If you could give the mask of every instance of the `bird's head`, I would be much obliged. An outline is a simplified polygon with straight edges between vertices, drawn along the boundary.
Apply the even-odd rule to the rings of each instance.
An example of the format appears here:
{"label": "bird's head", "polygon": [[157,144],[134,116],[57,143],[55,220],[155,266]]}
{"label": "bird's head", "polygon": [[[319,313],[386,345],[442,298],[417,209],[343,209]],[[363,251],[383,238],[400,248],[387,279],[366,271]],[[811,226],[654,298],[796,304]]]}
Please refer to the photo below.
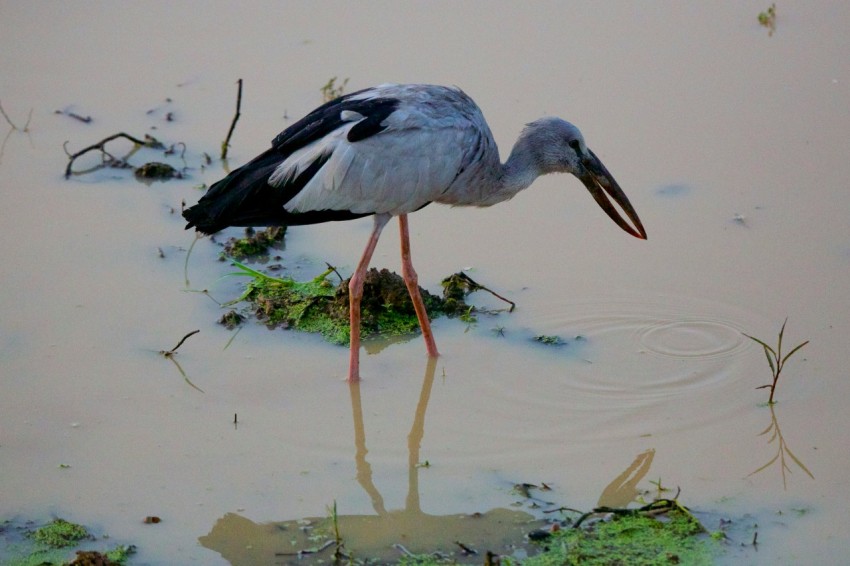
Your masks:
{"label": "bird's head", "polygon": [[[525,142],[539,174],[559,172],[570,173],[579,178],[605,213],[621,228],[635,237],[646,239],[646,232],[636,212],[615,179],[595,154],[588,148],[580,131],[576,126],[559,118],[547,117],[528,124],[520,136]],[[632,222],[633,226],[628,224],[609,200],[608,194]]]}

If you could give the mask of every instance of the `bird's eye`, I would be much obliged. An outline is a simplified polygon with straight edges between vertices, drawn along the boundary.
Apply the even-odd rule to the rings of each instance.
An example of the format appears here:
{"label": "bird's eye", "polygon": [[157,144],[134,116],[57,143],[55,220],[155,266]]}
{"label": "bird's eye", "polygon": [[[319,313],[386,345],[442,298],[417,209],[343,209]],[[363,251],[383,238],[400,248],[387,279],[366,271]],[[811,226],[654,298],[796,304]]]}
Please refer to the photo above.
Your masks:
{"label": "bird's eye", "polygon": [[573,139],[568,142],[568,145],[578,154],[582,153],[581,152],[580,147],[580,143],[578,139]]}

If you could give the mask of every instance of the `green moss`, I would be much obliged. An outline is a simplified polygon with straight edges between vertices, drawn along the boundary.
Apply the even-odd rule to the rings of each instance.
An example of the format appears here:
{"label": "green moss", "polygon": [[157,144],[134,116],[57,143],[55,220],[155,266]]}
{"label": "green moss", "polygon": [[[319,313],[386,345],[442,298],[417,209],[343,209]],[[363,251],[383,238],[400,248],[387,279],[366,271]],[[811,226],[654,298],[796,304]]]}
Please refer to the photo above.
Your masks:
{"label": "green moss", "polygon": [[75,545],[79,541],[89,537],[90,535],[84,526],[71,523],[62,519],[55,519],[53,522],[32,532],[30,536],[34,541],[52,548],[61,548]]}
{"label": "green moss", "polygon": [[533,337],[533,340],[542,344],[552,346],[560,346],[566,344],[559,336],[545,335],[538,335]]}
{"label": "green moss", "polygon": [[251,228],[247,228],[245,237],[241,238],[231,238],[224,245],[225,253],[230,256],[237,259],[256,258],[268,254],[269,248],[280,245],[283,241],[285,236],[286,226],[282,227],[271,227],[257,232]]}
{"label": "green moss", "polygon": [[119,545],[114,549],[105,553],[105,555],[108,560],[118,564],[126,564],[130,556],[136,552],[136,548],[135,545]]}
{"label": "green moss", "polygon": [[623,564],[642,566],[676,564],[700,565],[712,563],[714,550],[710,537],[699,536],[705,531],[694,517],[682,508],[676,506],[663,515],[663,520],[638,513],[633,514],[613,515],[611,520],[601,520],[586,528],[569,528],[558,531],[546,542],[544,552],[523,562],[523,566],[578,565],[600,565]]}
{"label": "green moss", "polygon": [[11,557],[7,558],[6,566],[57,566],[65,564],[68,560],[70,552],[66,549],[40,549],[32,550],[28,555],[16,557]]}
{"label": "green moss", "polygon": [[160,162],[149,162],[137,168],[134,172],[135,176],[139,179],[154,180],[165,180],[173,178],[182,178],[182,174],[169,164]]}

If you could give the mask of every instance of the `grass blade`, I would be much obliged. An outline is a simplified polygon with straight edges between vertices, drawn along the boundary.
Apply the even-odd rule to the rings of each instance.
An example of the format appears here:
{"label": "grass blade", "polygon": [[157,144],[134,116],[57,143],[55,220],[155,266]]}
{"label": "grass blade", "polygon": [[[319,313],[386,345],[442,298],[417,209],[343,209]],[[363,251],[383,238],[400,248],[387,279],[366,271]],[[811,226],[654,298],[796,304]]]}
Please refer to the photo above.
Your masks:
{"label": "grass blade", "polygon": [[781,352],[782,348],[782,344],[784,333],[785,328],[789,317],[786,317],[780,330],[778,337],[778,342],[776,355],[777,361],[782,360]]}
{"label": "grass blade", "polygon": [[787,354],[784,359],[785,360],[789,359],[790,357],[804,346],[808,344],[809,342],[808,340],[804,342],[795,347],[792,351]]}

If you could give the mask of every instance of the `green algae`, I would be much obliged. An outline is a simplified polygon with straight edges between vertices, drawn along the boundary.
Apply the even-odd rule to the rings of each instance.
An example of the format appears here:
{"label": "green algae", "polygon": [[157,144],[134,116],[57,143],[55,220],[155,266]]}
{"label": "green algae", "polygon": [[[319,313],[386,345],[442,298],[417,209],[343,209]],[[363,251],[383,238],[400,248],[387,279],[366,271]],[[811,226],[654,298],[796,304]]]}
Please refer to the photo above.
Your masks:
{"label": "green algae", "polygon": [[0,562],[9,566],[58,566],[62,565],[79,566],[121,566],[127,562],[136,549],[134,545],[119,545],[108,551],[84,550],[78,549],[82,545],[91,545],[95,538],[85,526],[58,518],[43,526],[33,529],[30,522],[22,524],[18,521],[7,521],[0,525],[0,530],[3,534],[3,545],[0,549]]}
{"label": "green algae", "polygon": [[716,539],[705,534],[705,530],[692,514],[675,502],[659,516],[633,510],[629,513],[612,513],[607,520],[599,520],[586,527],[565,528],[555,532],[546,540],[543,552],[522,562],[523,566],[587,565],[591,566],[616,564],[642,566],[676,564],[705,565],[712,564],[717,550]]}
{"label": "green algae", "polygon": [[30,536],[35,542],[54,548],[61,548],[75,545],[80,541],[90,537],[90,534],[84,526],[72,523],[58,517],[51,523],[32,532]]}

